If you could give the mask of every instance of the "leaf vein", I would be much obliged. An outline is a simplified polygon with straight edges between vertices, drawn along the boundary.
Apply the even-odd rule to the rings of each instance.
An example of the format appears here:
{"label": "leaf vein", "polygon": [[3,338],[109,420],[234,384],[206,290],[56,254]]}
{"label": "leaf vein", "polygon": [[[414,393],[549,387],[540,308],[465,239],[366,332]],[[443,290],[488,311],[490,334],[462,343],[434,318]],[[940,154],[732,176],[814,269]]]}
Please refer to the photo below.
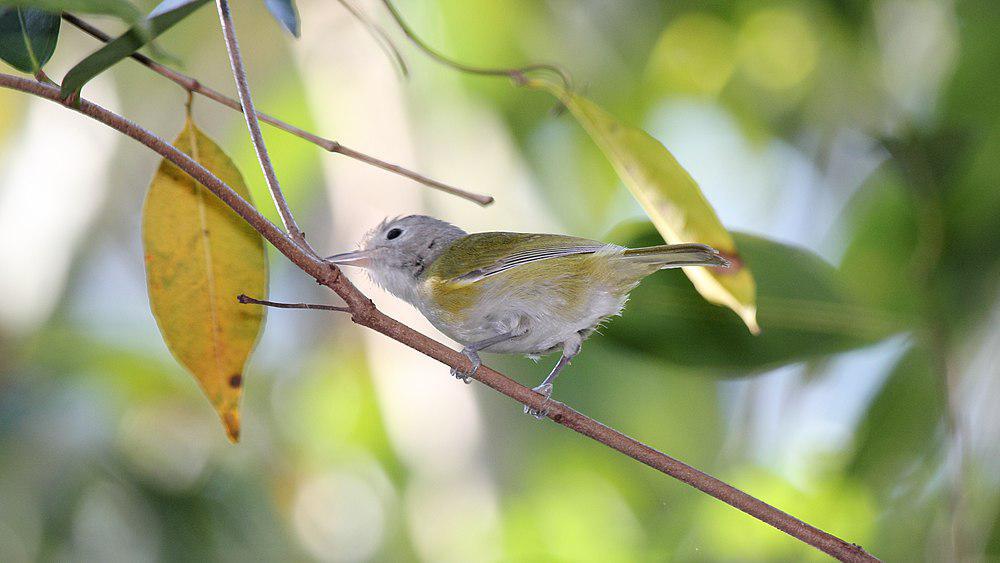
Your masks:
{"label": "leaf vein", "polygon": [[[206,207],[204,191],[197,181],[191,179],[197,195],[200,227],[206,265],[207,288],[211,321],[211,340],[217,375],[223,373],[222,359],[219,344],[221,339],[215,282],[214,267],[210,242],[210,232],[208,228]],[[193,125],[189,123],[188,130],[192,158],[204,166],[206,164],[201,161],[198,149],[198,140]]]}

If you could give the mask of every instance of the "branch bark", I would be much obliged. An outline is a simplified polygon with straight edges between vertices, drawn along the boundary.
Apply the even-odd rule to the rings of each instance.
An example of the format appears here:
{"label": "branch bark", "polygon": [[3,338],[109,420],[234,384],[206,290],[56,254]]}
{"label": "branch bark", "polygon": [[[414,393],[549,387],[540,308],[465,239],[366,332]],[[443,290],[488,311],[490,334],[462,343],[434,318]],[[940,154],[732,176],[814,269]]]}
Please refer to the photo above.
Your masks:
{"label": "branch bark", "polygon": [[[307,252],[211,172],[164,140],[127,119],[84,99],[79,99],[79,107],[66,106],[105,124],[145,145],[186,172],[229,206],[293,263],[319,283],[330,288],[345,301],[354,322],[377,331],[446,365],[464,371],[471,370],[470,362],[464,355],[384,314],[333,265]],[[652,448],[557,401],[550,400],[485,365],[479,368],[474,379],[518,402],[538,410],[546,410],[549,419],[622,453],[648,466],[704,492],[842,561],[851,562],[875,562],[879,561],[861,548],[800,520],[726,483]],[[29,93],[60,104],[59,88],[32,80],[0,73],[0,86]]]}
{"label": "branch bark", "polygon": [[420,50],[433,59],[456,70],[467,73],[485,76],[508,77],[518,85],[523,85],[527,82],[525,74],[530,72],[541,71],[551,72],[558,76],[563,83],[565,90],[572,91],[572,81],[568,72],[558,65],[549,63],[537,63],[514,68],[493,68],[471,65],[454,60],[433,48],[419,37],[408,24],[390,0],[381,0],[397,25],[407,38]]}
{"label": "branch bark", "polygon": [[[329,152],[342,155],[410,179],[427,186],[468,200],[483,206],[491,204],[495,199],[491,196],[470,192],[433,179],[426,176],[348,147],[337,141],[319,136],[283,121],[268,114],[258,111],[257,116],[262,121],[309,142]],[[196,93],[241,113],[243,109],[239,102],[204,84],[197,79],[160,64],[141,53],[132,53],[131,58],[190,92]],[[87,34],[106,43],[112,40],[110,36],[72,14],[63,12],[62,16],[63,20],[78,28]]]}
{"label": "branch bark", "polygon": [[369,18],[366,13],[357,7],[348,0],[337,0],[342,7],[363,26],[367,29],[376,42],[385,53],[390,60],[395,64],[404,78],[409,76],[409,72],[407,64],[391,39],[382,27]]}
{"label": "branch bark", "polygon": [[274,202],[280,214],[285,229],[294,241],[311,254],[315,255],[315,251],[305,239],[305,235],[298,226],[283,194],[261,132],[256,110],[254,106],[246,72],[231,14],[231,10],[228,0],[217,0],[216,4],[234,78],[253,146]]}
{"label": "branch bark", "polygon": [[247,304],[253,304],[266,306],[274,308],[295,309],[319,310],[350,313],[350,308],[342,306],[334,306],[321,304],[303,303],[287,303],[256,299],[243,294],[237,296],[238,303]]}

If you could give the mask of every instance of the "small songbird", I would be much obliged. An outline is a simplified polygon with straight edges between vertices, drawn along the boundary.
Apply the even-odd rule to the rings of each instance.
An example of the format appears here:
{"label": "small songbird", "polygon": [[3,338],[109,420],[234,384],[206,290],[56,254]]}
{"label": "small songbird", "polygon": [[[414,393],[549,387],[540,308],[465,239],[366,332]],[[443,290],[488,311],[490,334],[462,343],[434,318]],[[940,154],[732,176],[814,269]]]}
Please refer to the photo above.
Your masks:
{"label": "small songbird", "polygon": [[[700,244],[676,244],[633,249],[570,236],[505,232],[489,232],[470,234],[446,222],[421,214],[385,220],[365,235],[358,250],[328,257],[329,262],[365,268],[374,282],[392,294],[415,306],[437,329],[464,346],[463,351],[473,366],[467,374],[452,368],[452,375],[468,383],[481,364],[479,352],[522,354],[534,357],[561,350],[562,356],[543,382],[533,389],[547,398],[552,394],[553,381],[579,351],[584,340],[609,317],[620,314],[631,291],[642,279],[660,269],[694,266],[728,267],[729,263],[713,248]],[[525,412],[541,418],[544,414],[525,408]]]}

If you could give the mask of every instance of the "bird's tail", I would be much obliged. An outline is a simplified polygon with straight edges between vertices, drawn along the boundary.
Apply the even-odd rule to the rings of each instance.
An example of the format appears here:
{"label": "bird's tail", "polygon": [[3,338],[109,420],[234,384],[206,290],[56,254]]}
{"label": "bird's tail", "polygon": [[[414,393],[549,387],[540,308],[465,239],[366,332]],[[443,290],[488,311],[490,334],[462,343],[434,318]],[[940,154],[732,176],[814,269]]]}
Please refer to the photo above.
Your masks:
{"label": "bird's tail", "polygon": [[692,266],[705,266],[730,267],[730,262],[719,254],[717,250],[709,246],[695,243],[682,243],[684,244],[663,245],[625,250],[623,255],[628,260],[646,264],[655,265],[662,269]]}

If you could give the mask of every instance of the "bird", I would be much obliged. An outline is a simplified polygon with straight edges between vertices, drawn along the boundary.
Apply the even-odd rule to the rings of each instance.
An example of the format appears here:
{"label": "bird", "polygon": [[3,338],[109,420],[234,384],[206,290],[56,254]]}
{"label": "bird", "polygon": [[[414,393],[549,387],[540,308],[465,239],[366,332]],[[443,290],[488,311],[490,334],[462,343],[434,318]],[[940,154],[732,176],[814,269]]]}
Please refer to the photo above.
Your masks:
{"label": "bird", "polygon": [[[730,264],[717,250],[704,244],[688,243],[632,248],[566,235],[510,232],[483,232],[471,234],[452,224],[426,215],[409,215],[384,220],[365,234],[357,250],[326,257],[333,264],[363,268],[375,284],[416,308],[437,329],[463,346],[462,352],[469,360],[472,368],[467,372],[452,367],[451,375],[469,383],[482,364],[479,352],[525,355],[534,359],[560,350],[561,357],[543,381],[532,389],[545,397],[546,402],[552,397],[554,380],[579,352],[584,341],[610,318],[621,314],[629,295],[642,279],[661,269],[697,266],[727,268]],[[524,406],[525,413],[541,418],[547,413]]]}

